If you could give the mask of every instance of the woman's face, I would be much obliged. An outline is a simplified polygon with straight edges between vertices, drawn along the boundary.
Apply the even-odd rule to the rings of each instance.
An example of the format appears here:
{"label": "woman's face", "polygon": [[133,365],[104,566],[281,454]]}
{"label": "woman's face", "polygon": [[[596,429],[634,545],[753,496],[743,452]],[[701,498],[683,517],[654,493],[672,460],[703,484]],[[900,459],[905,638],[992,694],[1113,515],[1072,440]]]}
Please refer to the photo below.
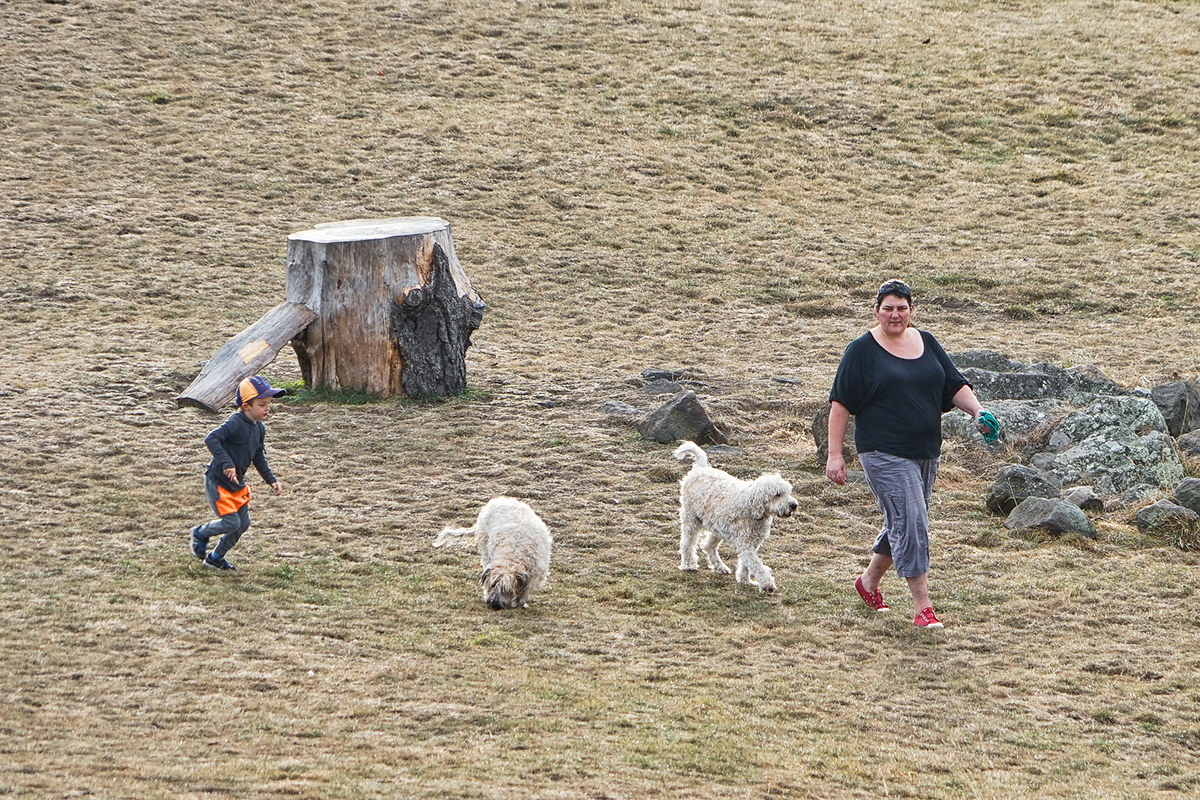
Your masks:
{"label": "woman's face", "polygon": [[912,310],[910,300],[897,295],[886,295],[881,300],[876,310],[877,322],[884,332],[891,335],[899,335],[909,326]]}

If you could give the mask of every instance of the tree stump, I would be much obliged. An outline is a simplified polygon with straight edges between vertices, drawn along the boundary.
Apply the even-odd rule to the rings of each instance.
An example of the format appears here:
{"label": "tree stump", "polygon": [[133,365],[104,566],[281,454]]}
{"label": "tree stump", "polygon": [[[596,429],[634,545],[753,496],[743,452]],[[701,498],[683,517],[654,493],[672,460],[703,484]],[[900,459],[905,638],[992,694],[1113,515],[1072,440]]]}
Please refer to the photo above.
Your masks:
{"label": "tree stump", "polygon": [[304,380],[312,388],[357,389],[378,397],[397,395],[419,397],[460,395],[466,388],[465,355],[473,332],[480,324],[485,306],[457,260],[448,222],[431,216],[372,220],[354,220],[323,224],[288,237],[286,298],[316,311],[317,319],[292,341]]}

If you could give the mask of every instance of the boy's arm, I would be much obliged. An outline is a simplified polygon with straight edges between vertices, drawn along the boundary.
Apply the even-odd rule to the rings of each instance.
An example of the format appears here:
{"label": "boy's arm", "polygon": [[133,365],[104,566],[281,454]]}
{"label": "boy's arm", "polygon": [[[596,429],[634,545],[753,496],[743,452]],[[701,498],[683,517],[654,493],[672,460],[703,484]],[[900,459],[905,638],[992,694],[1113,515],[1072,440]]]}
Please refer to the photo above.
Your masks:
{"label": "boy's arm", "polygon": [[271,469],[265,452],[265,427],[262,432],[264,440],[261,441],[252,458],[252,462],[255,467],[264,481],[274,489],[276,494],[280,493],[282,489],[276,477]]}
{"label": "boy's arm", "polygon": [[205,444],[211,453],[215,462],[222,472],[227,472],[232,468],[235,472],[235,478],[231,479],[236,482],[236,469],[233,461],[225,447],[225,442],[228,435],[228,422],[209,433],[205,440]]}

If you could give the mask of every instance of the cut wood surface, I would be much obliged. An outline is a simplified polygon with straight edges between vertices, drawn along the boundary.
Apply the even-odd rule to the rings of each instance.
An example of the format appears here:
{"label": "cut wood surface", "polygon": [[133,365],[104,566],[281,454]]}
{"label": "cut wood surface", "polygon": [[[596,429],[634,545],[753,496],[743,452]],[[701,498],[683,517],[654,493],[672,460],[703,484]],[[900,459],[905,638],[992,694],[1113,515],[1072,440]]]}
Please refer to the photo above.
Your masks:
{"label": "cut wood surface", "polygon": [[205,365],[198,376],[175,400],[181,406],[190,406],[216,411],[233,400],[239,383],[275,360],[280,350],[318,316],[301,303],[285,302],[276,306],[256,322],[227,341]]}
{"label": "cut wood surface", "polygon": [[407,217],[375,220],[360,219],[324,224],[289,236],[286,298],[315,310],[319,318],[293,343],[305,382],[313,388],[358,389],[373,395],[447,396],[461,393],[466,388],[465,355],[471,332],[479,325],[484,305],[458,261],[448,222],[437,217]]}

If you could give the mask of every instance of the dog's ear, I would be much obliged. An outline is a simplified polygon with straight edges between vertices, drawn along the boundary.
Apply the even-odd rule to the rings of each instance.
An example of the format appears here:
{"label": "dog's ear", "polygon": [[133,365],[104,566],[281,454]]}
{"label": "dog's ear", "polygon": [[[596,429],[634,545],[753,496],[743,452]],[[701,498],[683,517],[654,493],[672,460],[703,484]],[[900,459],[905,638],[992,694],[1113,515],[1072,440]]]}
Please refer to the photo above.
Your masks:
{"label": "dog's ear", "polygon": [[480,581],[482,585],[487,585],[492,569],[491,567],[483,570],[480,577]]}

